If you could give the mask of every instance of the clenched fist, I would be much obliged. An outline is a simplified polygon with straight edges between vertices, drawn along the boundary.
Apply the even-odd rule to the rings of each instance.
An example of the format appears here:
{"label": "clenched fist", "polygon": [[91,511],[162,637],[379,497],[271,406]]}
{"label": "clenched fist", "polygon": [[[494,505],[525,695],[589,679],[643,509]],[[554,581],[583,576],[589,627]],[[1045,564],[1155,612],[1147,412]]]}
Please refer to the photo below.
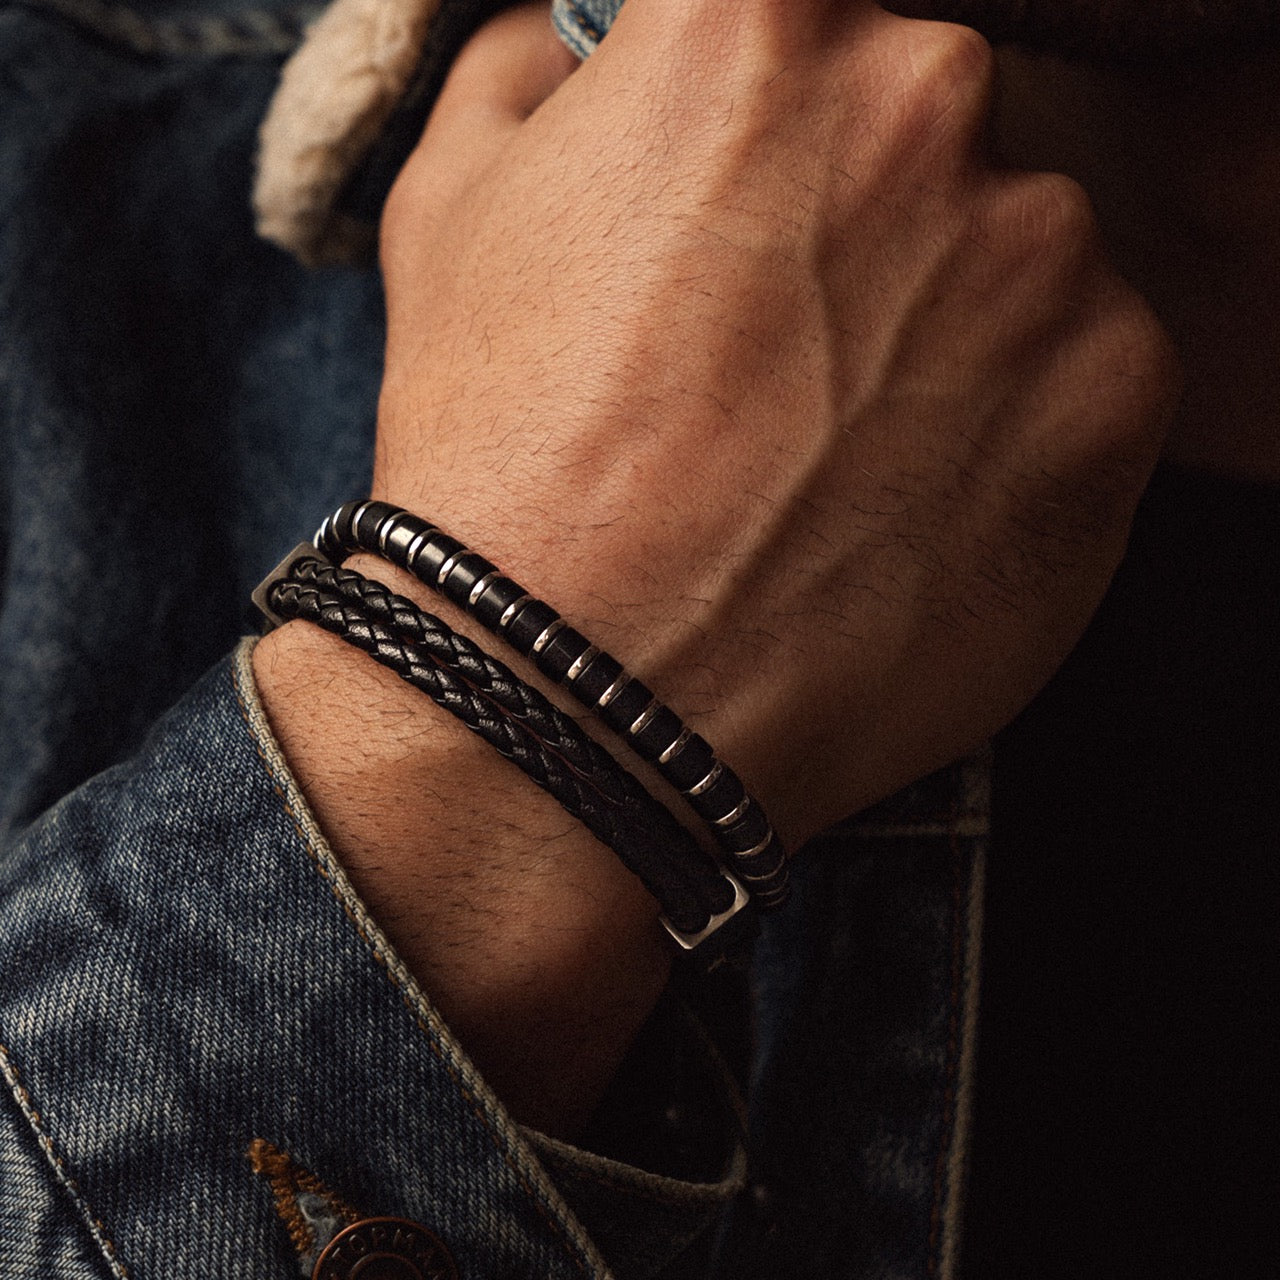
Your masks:
{"label": "clenched fist", "polygon": [[[374,493],[435,520],[516,577],[639,674],[739,771],[791,845],[958,755],[1009,719],[1061,661],[1094,608],[1120,555],[1134,505],[1158,450],[1172,382],[1166,345],[1148,311],[1100,259],[1086,197],[1065,178],[993,171],[981,155],[992,55],[970,30],[893,18],[872,6],[797,0],[631,0],[597,53],[579,69],[551,35],[545,12],[518,9],[495,20],[466,48],[388,204],[381,238],[390,333],[377,443]],[[335,639],[294,622],[261,643],[254,664],[273,726],[317,816],[369,906],[517,1118],[564,1135],[581,1125],[664,984],[669,964],[653,900],[618,861],[524,777],[414,692]],[[412,594],[419,586],[372,560],[360,566]]]}
{"label": "clenched fist", "polygon": [[1062,176],[994,171],[981,154],[994,62],[982,38],[964,27],[897,19],[869,4],[631,0],[596,55],[572,75],[540,12],[525,9],[497,20],[466,50],[388,204],[381,242],[391,324],[375,472],[377,494],[429,515],[528,584],[681,709],[758,791],[782,832],[796,840],[964,752],[1009,719],[1048,677],[1085,625],[1120,555],[1134,504],[1155,458],[1170,397],[1170,358],[1153,318],[1101,259],[1085,194]]}

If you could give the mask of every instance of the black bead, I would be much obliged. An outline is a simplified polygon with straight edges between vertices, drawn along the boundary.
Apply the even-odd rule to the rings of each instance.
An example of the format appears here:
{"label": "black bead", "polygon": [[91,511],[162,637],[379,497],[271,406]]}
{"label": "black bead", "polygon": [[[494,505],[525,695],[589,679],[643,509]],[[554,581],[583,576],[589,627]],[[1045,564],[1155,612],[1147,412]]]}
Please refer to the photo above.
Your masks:
{"label": "black bead", "polygon": [[650,704],[654,696],[651,690],[637,679],[631,679],[608,704],[599,709],[600,716],[609,727],[622,734],[626,734],[631,725]]}
{"label": "black bead", "polygon": [[557,683],[561,682],[574,662],[590,647],[590,641],[573,628],[566,626],[559,630],[542,652],[534,656],[534,661],[540,670]]}
{"label": "black bead", "polygon": [[715,757],[710,745],[696,732],[687,741],[680,751],[667,764],[658,766],[664,777],[683,793],[706,777],[715,762]]}
{"label": "black bead", "polygon": [[480,580],[488,574],[496,572],[496,567],[483,556],[473,552],[467,552],[456,560],[450,569],[441,587],[445,596],[457,604],[467,608],[471,591]]}
{"label": "black bead", "polygon": [[360,506],[358,519],[354,520],[351,527],[354,538],[365,550],[378,551],[376,536],[377,531],[383,521],[397,513],[400,509],[389,503],[378,501],[371,501]]}
{"label": "black bead", "polygon": [[497,629],[503,614],[507,608],[527,593],[521,585],[508,577],[500,576],[492,581],[471,608],[473,614],[481,624],[492,630]]}
{"label": "black bead", "polygon": [[572,693],[586,706],[594,707],[599,698],[622,673],[623,669],[622,665],[608,653],[600,652],[590,661],[568,685]]}
{"label": "black bead", "polygon": [[662,752],[673,743],[682,728],[682,723],[678,715],[666,706],[661,706],[647,726],[638,734],[630,738],[633,749],[643,758],[654,762]]}
{"label": "black bead", "polygon": [[519,653],[528,656],[534,643],[546,628],[560,616],[551,606],[539,600],[531,600],[519,610],[504,632],[510,643]]}
{"label": "black bead", "polygon": [[744,800],[746,792],[741,781],[731,769],[724,767],[719,776],[706,791],[688,798],[690,804],[701,817],[710,822],[726,817]]}
{"label": "black bead", "polygon": [[775,833],[764,850],[750,857],[733,856],[733,867],[743,875],[753,877],[772,876],[786,866],[786,852],[780,840]]}
{"label": "black bead", "polygon": [[448,558],[465,550],[464,544],[444,533],[437,532],[430,535],[421,547],[412,564],[407,566],[419,579],[433,588],[438,589],[437,577],[440,568]]}
{"label": "black bead", "polygon": [[330,525],[331,536],[335,544],[348,554],[356,544],[351,525],[352,517],[362,504],[354,501],[343,504],[333,516]]}
{"label": "black bead", "polygon": [[[768,835],[770,830],[768,818],[758,804],[752,803],[740,820],[724,830],[719,842],[722,848],[731,853],[743,853],[756,847]],[[744,872],[753,872],[753,866],[737,863]],[[762,861],[765,851],[756,857]]]}
{"label": "black bead", "polygon": [[760,910],[775,910],[784,905],[790,898],[790,882],[786,878],[762,892],[752,894],[752,901]]}
{"label": "black bead", "polygon": [[392,562],[403,567],[407,562],[407,553],[415,538],[433,528],[428,522],[410,514],[402,513],[394,522],[385,539],[385,556]]}

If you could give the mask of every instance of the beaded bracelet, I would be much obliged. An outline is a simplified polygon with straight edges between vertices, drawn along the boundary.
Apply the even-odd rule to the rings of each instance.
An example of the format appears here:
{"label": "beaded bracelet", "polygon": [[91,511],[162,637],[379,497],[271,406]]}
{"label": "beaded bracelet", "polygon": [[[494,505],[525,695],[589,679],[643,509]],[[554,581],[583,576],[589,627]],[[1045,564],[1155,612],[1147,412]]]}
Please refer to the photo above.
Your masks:
{"label": "beaded bracelet", "polygon": [[327,563],[309,543],[300,545],[254,591],[254,600],[270,626],[298,617],[315,623],[364,651],[437,702],[519,767],[616,853],[662,907],[662,924],[683,950],[707,952],[703,944],[749,904],[745,889],[694,842],[688,833],[631,773],[534,689],[443,622],[377,582]]}
{"label": "beaded bracelet", "polygon": [[347,502],[322,523],[314,545],[336,563],[358,549],[380,555],[468,611],[485,628],[534,662],[541,672],[596,714],[680,793],[707,824],[733,875],[747,886],[754,904],[766,909],[782,905],[789,893],[786,851],[764,813],[732,769],[716,757],[709,744],[608,653],[593,644],[550,607],[481,556],[425,520],[383,501]]}

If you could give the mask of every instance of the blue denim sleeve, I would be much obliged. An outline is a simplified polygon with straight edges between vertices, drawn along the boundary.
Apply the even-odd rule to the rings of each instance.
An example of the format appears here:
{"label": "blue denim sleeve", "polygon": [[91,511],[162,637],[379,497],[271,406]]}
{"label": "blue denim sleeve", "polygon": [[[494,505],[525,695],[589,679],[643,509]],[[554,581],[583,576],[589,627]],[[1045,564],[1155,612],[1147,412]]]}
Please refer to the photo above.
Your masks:
{"label": "blue denim sleeve", "polygon": [[[354,1215],[406,1214],[442,1235],[466,1280],[616,1274],[620,1280],[775,1280],[780,1275],[947,1277],[954,1275],[972,1068],[985,808],[968,785],[915,796],[901,811],[839,829],[798,860],[793,906],[765,924],[753,971],[752,1186],[702,1253],[682,1247],[715,1218],[741,1179],[740,1155],[720,1182],[676,1182],[515,1129],[351,894],[270,740],[243,667],[216,661],[234,642],[252,584],[329,509],[367,489],[380,370],[382,307],[376,274],[357,270],[309,272],[254,236],[248,209],[257,130],[312,6],[285,0],[0,1],[0,794],[0,1280],[305,1276],[318,1245]],[[495,0],[442,0],[431,41],[437,67]],[[613,0],[580,0],[557,11],[578,17],[584,46],[612,15]]]}
{"label": "blue denim sleeve", "polygon": [[[244,649],[237,663],[218,665],[155,730],[138,754],[80,788],[37,821],[5,859],[0,887],[0,1060],[13,1102],[2,1142],[9,1184],[0,1203],[0,1276],[296,1275],[324,1231],[321,1203],[331,1217],[390,1215],[418,1220],[446,1241],[464,1277],[600,1277],[606,1265],[523,1140],[352,892],[274,750],[246,679]],[[38,1267],[22,1267],[21,1246],[38,1258]]]}

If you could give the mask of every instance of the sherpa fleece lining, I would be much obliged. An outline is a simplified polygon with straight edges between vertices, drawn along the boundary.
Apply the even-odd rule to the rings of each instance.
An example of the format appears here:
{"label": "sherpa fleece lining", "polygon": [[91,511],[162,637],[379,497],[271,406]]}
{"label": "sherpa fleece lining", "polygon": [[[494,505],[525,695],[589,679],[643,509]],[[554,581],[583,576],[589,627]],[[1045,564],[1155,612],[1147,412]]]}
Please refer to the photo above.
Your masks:
{"label": "sherpa fleece lining", "polygon": [[289,59],[261,130],[258,169],[253,200],[259,234],[314,266],[366,259],[372,249],[373,228],[337,209],[338,198],[348,179],[375,142],[407,88],[422,55],[428,26],[440,6],[440,0],[335,0],[310,29],[298,51]]}

